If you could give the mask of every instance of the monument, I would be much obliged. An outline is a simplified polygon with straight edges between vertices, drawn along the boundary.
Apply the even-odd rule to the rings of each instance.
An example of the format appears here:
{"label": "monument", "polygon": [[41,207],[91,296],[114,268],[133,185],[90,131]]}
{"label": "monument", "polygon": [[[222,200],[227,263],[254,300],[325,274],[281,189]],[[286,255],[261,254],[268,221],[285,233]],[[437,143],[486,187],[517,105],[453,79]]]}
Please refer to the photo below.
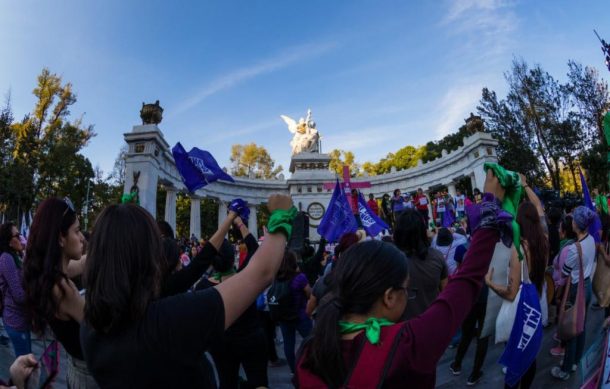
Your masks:
{"label": "monument", "polygon": [[[132,130],[124,134],[124,138],[129,147],[125,157],[125,175],[124,194],[137,193],[140,205],[156,216],[156,194],[160,184],[167,193],[164,219],[175,228],[176,218],[176,201],[179,190],[191,196],[190,234],[200,237],[201,218],[200,213],[200,198],[215,198],[219,203],[218,220],[204,222],[221,223],[226,216],[227,203],[238,196],[248,202],[251,211],[248,223],[251,230],[256,237],[259,231],[256,218],[256,207],[265,203],[269,195],[275,193],[290,194],[299,210],[307,213],[309,217],[309,236],[312,241],[318,240],[316,229],[324,214],[332,194],[329,183],[334,183],[338,176],[329,169],[330,156],[322,152],[320,135],[310,109],[298,122],[285,115],[280,116],[292,135],[290,143],[292,153],[288,180],[281,175],[278,179],[258,179],[247,177],[234,177],[235,183],[217,181],[193,193],[187,191],[177,170],[169,146],[160,128],[163,110],[158,101],[153,104],[143,104],[141,111],[142,124],[133,126]],[[365,194],[371,193],[378,198],[397,189],[407,193],[421,187],[426,192],[444,185],[452,195],[456,193],[456,182],[464,178],[469,178],[473,188],[483,189],[485,177],[482,165],[486,162],[497,162],[496,148],[498,143],[484,129],[484,124],[479,117],[472,115],[466,121],[470,133],[457,150],[443,153],[441,157],[426,163],[420,162],[416,167],[398,171],[394,169],[388,174],[366,177],[348,177],[345,183],[354,188],[367,188]],[[195,146],[206,149],[206,144],[202,143]]]}

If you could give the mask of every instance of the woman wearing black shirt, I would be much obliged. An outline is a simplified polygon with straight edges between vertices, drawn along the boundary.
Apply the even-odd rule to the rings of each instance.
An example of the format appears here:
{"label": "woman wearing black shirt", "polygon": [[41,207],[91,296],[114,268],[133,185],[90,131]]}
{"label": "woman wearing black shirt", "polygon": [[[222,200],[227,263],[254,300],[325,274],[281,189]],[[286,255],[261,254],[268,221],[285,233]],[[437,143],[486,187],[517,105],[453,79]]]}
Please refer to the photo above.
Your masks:
{"label": "woman wearing black shirt", "polygon": [[[265,335],[258,319],[256,304],[252,303],[246,310],[225,332],[220,342],[214,344],[210,350],[218,373],[220,384],[220,389],[233,388],[255,388],[268,386],[267,367],[267,356]],[[208,278],[203,279],[197,286],[197,290],[203,290],[217,286],[235,276],[235,253],[232,245],[225,240],[222,244],[218,254],[212,260],[213,274]],[[234,225],[239,228],[246,241],[254,240],[239,216],[234,219]],[[248,265],[248,260],[259,247],[255,241],[256,247],[249,245],[248,252],[243,268]],[[239,385],[239,370],[241,364],[247,377],[247,383]]]}
{"label": "woman wearing black shirt", "polygon": [[[216,286],[205,290],[158,299],[160,280],[159,257],[162,253],[160,234],[155,222],[147,211],[133,204],[114,205],[105,209],[96,222],[89,247],[86,275],[88,289],[85,308],[85,321],[81,327],[81,340],[87,366],[102,388],[146,388],[157,387],[210,388],[209,373],[202,361],[202,356],[245,311],[272,280],[279,267],[292,220],[296,214],[289,196],[275,195],[269,198],[267,205],[276,224],[268,227],[270,231],[283,232],[266,234],[265,243],[257,252],[246,269]],[[230,226],[237,215],[231,211],[205,248],[219,250]]]}

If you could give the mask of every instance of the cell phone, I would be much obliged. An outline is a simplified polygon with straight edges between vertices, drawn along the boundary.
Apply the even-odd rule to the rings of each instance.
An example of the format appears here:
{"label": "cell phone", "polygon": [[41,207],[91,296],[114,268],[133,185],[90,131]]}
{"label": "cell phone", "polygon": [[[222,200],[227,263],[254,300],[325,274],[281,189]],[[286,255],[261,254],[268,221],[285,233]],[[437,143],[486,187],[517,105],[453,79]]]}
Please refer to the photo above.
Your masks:
{"label": "cell phone", "polygon": [[49,387],[59,372],[59,343],[54,339],[46,348],[41,355],[36,366],[29,377],[26,382],[26,389],[44,389]]}

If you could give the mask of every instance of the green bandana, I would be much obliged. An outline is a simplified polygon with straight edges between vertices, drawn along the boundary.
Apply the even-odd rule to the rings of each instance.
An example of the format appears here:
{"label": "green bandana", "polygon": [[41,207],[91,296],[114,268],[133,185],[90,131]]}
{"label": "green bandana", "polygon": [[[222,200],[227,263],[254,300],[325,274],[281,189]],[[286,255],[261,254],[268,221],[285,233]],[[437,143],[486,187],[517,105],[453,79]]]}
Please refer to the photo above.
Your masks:
{"label": "green bandana", "polygon": [[389,326],[395,324],[387,319],[381,318],[369,318],[363,323],[357,323],[342,321],[339,322],[340,334],[347,334],[357,332],[363,330],[365,331],[365,335],[371,344],[375,345],[380,341],[381,327],[384,326]]}
{"label": "green bandana", "polygon": [[221,282],[223,277],[230,275],[235,274],[235,270],[233,269],[231,269],[225,272],[215,272],[213,275],[213,277],[216,281]]}
{"label": "green bandana", "polygon": [[599,194],[595,199],[595,203],[597,207],[601,211],[605,214],[608,214],[608,205],[607,198],[603,195]]}
{"label": "green bandana", "polygon": [[507,170],[498,164],[489,162],[484,164],[484,171],[487,172],[490,168],[493,172],[495,177],[497,177],[500,184],[505,190],[505,194],[501,208],[513,216],[512,226],[513,232],[513,241],[516,249],[519,255],[519,259],[523,260],[523,255],[520,242],[520,227],[516,220],[517,214],[517,210],[524,192],[519,175],[515,172]]}
{"label": "green bandana", "polygon": [[122,195],[121,202],[122,204],[133,203],[139,205],[139,197],[137,192],[132,192],[130,193],[126,193]]}
{"label": "green bandana", "polygon": [[269,219],[267,227],[268,231],[271,233],[281,232],[285,235],[287,240],[289,240],[291,235],[292,229],[292,223],[297,214],[297,209],[293,205],[290,209],[286,210],[277,209],[273,211]]}

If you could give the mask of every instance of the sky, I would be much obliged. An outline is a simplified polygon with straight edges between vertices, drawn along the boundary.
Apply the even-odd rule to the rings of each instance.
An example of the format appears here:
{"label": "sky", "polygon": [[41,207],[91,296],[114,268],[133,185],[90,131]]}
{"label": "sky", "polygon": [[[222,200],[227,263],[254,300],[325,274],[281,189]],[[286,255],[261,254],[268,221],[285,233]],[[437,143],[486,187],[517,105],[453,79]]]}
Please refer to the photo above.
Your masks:
{"label": "sky", "polygon": [[605,79],[609,77],[594,29],[610,41],[609,0],[571,1],[465,0],[405,1],[316,0],[168,1],[152,0],[56,1],[0,0],[0,95],[10,95],[13,112],[17,121],[33,109],[36,77],[45,66],[72,84],[78,100],[71,110],[73,118],[83,117],[84,124],[92,124],[97,134],[83,151],[93,164],[109,174],[123,142],[123,135],[141,122],[139,112],[142,102],[160,101],[165,115],[159,126],[170,146],[179,141],[188,149],[195,146],[210,151],[222,166],[229,166],[231,145],[254,142],[265,147],[288,174],[291,133],[279,116],[283,114],[298,119],[311,108],[320,133],[324,153],[336,148],[353,151],[358,162],[376,161],[406,145],[421,145],[457,130],[476,107],[485,86],[504,96],[507,90],[504,75],[516,57],[541,66],[557,78],[564,81],[569,59],[597,68]]}

